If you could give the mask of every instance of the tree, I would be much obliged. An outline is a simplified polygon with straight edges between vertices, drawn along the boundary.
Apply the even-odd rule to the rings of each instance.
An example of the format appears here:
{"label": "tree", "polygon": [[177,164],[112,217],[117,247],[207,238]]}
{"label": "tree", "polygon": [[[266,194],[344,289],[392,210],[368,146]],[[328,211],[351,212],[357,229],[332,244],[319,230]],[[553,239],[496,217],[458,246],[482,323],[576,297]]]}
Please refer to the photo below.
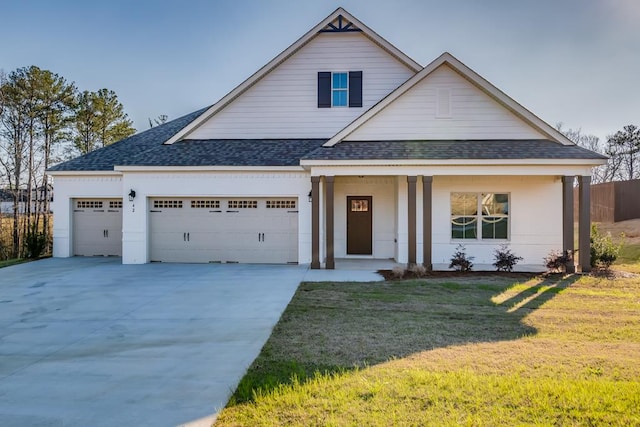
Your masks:
{"label": "tree", "polygon": [[149,118],[148,119],[150,128],[161,125],[167,122],[168,118],[168,115],[162,114],[153,119]]}
{"label": "tree", "polygon": [[607,142],[606,154],[610,156],[612,159],[616,159],[617,166],[614,178],[624,180],[637,179],[640,175],[640,165],[637,164],[640,151],[640,129],[636,126],[631,124],[624,127],[622,131],[618,131],[614,134],[608,137]]}
{"label": "tree", "polygon": [[74,118],[75,136],[73,140],[75,147],[82,155],[99,148],[104,147],[135,133],[132,122],[124,111],[124,107],[118,100],[114,91],[106,89],[101,89],[97,92],[84,91],[76,97],[76,110]]}
{"label": "tree", "polygon": [[[582,147],[598,153],[605,154],[605,148],[603,148],[599,138],[595,135],[583,133],[581,127],[576,130],[569,128],[565,128],[563,123],[561,122],[556,124],[556,129],[576,144]],[[604,165],[595,167],[592,170],[592,181],[594,184],[603,182],[610,181],[612,174],[615,169],[614,162],[610,159],[608,163]]]}

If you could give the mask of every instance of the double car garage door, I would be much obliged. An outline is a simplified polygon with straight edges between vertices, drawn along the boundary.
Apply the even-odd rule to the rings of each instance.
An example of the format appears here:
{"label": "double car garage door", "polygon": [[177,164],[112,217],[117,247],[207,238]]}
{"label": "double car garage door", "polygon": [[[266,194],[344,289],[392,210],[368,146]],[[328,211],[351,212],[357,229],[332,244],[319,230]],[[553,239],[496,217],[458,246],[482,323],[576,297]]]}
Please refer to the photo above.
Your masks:
{"label": "double car garage door", "polygon": [[216,262],[261,263],[296,263],[298,258],[298,218],[297,199],[275,198],[157,198],[149,200],[150,261],[203,263]]}

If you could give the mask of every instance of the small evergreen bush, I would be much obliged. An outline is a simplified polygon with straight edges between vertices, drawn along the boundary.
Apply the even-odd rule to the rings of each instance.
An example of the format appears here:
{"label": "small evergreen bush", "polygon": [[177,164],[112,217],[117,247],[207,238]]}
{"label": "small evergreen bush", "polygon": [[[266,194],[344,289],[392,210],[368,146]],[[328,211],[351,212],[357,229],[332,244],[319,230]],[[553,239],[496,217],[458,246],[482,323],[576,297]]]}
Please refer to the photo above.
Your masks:
{"label": "small evergreen bush", "polygon": [[473,265],[472,261],[475,257],[467,255],[465,246],[459,243],[454,254],[450,260],[449,268],[455,269],[456,271],[467,272],[472,270]]}
{"label": "small evergreen bush", "polygon": [[44,254],[47,244],[45,233],[37,231],[35,223],[33,226],[30,226],[25,237],[24,241],[25,257],[27,258],[34,259],[39,257]]}
{"label": "small evergreen bush", "polygon": [[545,265],[550,272],[561,272],[565,270],[566,264],[570,259],[568,252],[564,251],[552,250],[547,257],[544,258]]}
{"label": "small evergreen bush", "polygon": [[500,248],[495,250],[494,255],[495,261],[493,264],[497,271],[512,272],[514,267],[517,263],[523,259],[523,258],[515,255],[510,249],[507,244],[504,244],[499,247]]}

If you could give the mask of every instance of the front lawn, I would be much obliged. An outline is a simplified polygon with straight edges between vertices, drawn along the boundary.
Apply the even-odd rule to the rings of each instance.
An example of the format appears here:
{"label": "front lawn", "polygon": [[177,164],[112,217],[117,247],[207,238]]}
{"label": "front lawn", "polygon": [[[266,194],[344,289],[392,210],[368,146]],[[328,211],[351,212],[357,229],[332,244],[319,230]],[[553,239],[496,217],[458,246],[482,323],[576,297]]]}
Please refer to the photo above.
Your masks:
{"label": "front lawn", "polygon": [[615,279],[571,276],[543,278],[518,279],[481,277],[466,280],[436,279],[370,283],[302,283],[262,351],[242,381],[227,407],[220,413],[216,425],[505,425],[526,424],[549,425],[640,425],[640,278]]}

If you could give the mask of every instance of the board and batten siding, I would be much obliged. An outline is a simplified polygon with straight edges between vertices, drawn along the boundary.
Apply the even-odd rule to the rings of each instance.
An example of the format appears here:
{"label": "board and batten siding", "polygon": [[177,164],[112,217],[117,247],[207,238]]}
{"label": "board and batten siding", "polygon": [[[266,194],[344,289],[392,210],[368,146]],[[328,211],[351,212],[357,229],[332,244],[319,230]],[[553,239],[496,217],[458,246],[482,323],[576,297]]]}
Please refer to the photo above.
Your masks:
{"label": "board and batten siding", "polygon": [[[413,75],[412,71],[361,33],[321,33],[297,52],[189,135],[186,139],[259,138],[329,138],[395,89]],[[317,75],[319,71],[345,72],[363,71],[363,107],[351,107],[317,108]]]}
{"label": "board and batten siding", "polygon": [[444,140],[513,139],[536,139],[547,138],[495,101],[448,66],[443,64],[406,93],[401,96],[347,137],[346,140]]}

